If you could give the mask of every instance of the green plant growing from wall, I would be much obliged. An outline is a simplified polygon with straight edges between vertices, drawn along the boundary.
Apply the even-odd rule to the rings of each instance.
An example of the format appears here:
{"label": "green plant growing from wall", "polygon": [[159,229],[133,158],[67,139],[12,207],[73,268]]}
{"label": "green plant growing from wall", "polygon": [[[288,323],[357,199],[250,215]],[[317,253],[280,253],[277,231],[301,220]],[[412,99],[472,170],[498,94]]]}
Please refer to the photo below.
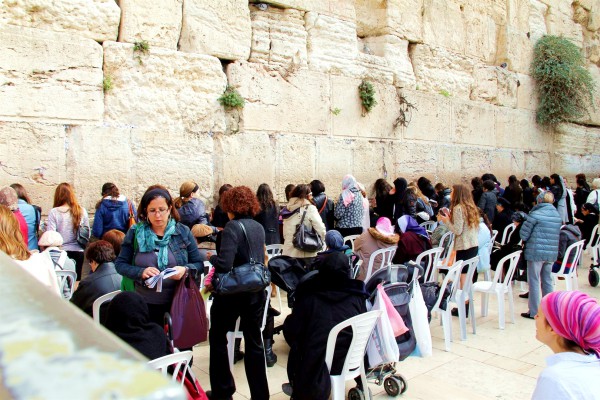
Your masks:
{"label": "green plant growing from wall", "polygon": [[373,86],[369,81],[363,80],[359,86],[359,95],[361,99],[363,112],[362,113],[363,116],[370,112],[377,103],[375,96],[375,90]]}
{"label": "green plant growing from wall", "polygon": [[531,66],[531,74],[536,83],[536,91],[538,95],[538,106],[536,114],[536,119],[539,124],[553,126],[559,123],[578,119],[589,113],[589,107],[593,107],[594,82],[590,73],[585,67],[585,61],[580,49],[567,38],[550,35],[546,35],[538,40],[534,48],[534,56]]}
{"label": "green plant growing from wall", "polygon": [[445,97],[448,98],[452,96],[450,92],[444,89],[443,89],[439,91],[439,95],[440,94]]}
{"label": "green plant growing from wall", "polygon": [[243,98],[237,91],[234,87],[227,85],[225,90],[223,94],[218,98],[219,103],[227,109],[242,108],[244,107],[245,102]]}
{"label": "green plant growing from wall", "polygon": [[103,90],[105,93],[110,91],[113,88],[112,83],[112,76],[110,75],[105,75],[103,79]]}
{"label": "green plant growing from wall", "polygon": [[134,54],[134,58],[137,59],[139,64],[143,64],[142,60],[141,55],[147,55],[149,54],[150,46],[148,42],[144,40],[136,42],[134,42],[134,49],[133,47]]}
{"label": "green plant growing from wall", "polygon": [[336,116],[340,114],[342,111],[342,109],[335,107],[337,108],[334,108],[330,109],[331,113]]}

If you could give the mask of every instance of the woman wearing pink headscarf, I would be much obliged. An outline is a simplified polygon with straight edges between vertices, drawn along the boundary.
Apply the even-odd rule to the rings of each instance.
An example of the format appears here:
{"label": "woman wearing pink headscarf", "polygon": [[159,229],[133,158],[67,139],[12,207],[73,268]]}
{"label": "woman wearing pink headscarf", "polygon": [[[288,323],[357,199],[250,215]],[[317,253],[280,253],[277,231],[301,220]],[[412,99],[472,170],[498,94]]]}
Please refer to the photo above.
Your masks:
{"label": "woman wearing pink headscarf", "polygon": [[360,235],[363,230],[362,224],[363,218],[363,197],[358,186],[356,179],[351,175],[346,175],[342,182],[342,192],[335,207],[334,214],[336,222],[336,228],[340,233],[344,237],[351,235]]}
{"label": "woman wearing pink headscarf", "polygon": [[532,400],[548,399],[575,400],[598,399],[600,394],[600,306],[596,299],[578,291],[559,291],[550,293],[543,298],[536,319],[536,338],[552,349],[555,354],[547,358],[547,366],[539,376]]}

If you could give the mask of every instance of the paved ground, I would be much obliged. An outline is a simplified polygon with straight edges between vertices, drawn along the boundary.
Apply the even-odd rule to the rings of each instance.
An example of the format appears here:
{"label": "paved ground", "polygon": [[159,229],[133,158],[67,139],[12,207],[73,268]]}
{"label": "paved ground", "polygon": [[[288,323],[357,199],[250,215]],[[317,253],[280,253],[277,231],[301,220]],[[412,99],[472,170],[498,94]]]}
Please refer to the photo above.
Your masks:
{"label": "paved ground", "polygon": [[[398,398],[406,400],[430,399],[529,399],[532,393],[538,376],[545,365],[545,357],[551,354],[550,350],[535,339],[535,321],[521,318],[519,313],[527,311],[527,301],[518,297],[519,289],[519,284],[515,289],[515,324],[511,324],[508,318],[505,331],[498,328],[498,311],[495,299],[490,296],[489,317],[480,317],[480,296],[475,299],[477,334],[472,334],[470,324],[466,341],[460,341],[458,319],[453,316],[453,343],[449,353],[444,350],[443,330],[436,318],[432,319],[433,355],[427,358],[411,357],[397,365],[397,369],[408,381],[408,390]],[[268,370],[269,385],[272,399],[290,399],[281,390],[281,384],[288,381],[286,371],[287,356],[289,348],[280,334],[276,337],[274,349],[279,358],[277,364]],[[194,370],[204,388],[210,388],[208,373],[209,346],[204,344],[194,348]],[[250,395],[245,375],[243,362],[238,362],[234,367],[234,374],[238,390],[233,399],[249,399]],[[579,271],[579,289],[595,297],[600,297],[600,288],[591,288],[587,281],[587,269],[590,263],[586,253],[584,265]],[[389,399],[382,387],[372,384],[370,387],[375,399]],[[564,289],[564,282],[559,282],[557,290]],[[283,314],[289,313],[284,299]],[[276,325],[283,321],[283,316],[276,318]],[[277,308],[278,304],[275,297],[271,305]]]}

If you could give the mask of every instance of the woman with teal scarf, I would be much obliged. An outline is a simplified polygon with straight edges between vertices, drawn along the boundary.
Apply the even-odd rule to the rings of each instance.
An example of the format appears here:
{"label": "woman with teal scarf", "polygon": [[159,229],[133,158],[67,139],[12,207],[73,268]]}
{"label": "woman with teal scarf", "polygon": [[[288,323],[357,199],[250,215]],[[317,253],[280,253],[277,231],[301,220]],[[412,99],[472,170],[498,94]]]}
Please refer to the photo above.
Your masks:
{"label": "woman with teal scarf", "polygon": [[[188,227],[178,222],[179,216],[168,191],[161,187],[154,187],[146,191],[141,200],[138,212],[140,222],[130,229],[126,235],[122,245],[120,254],[115,263],[117,271],[122,275],[133,280],[135,291],[141,295],[148,305],[151,321],[155,322],[162,326],[165,312],[169,312],[178,282],[188,270],[194,278],[201,267],[201,257],[194,238]],[[162,284],[150,288],[145,285],[145,280],[159,274],[167,268],[173,268],[178,271],[166,279],[162,279]]]}

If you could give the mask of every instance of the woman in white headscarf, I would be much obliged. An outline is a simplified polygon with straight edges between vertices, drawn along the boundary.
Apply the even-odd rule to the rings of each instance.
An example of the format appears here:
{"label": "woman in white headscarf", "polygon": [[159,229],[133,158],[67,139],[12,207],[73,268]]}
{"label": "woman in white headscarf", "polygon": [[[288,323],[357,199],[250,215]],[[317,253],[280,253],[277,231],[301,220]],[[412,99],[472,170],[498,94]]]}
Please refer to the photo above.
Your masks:
{"label": "woman in white headscarf", "polygon": [[340,195],[334,211],[334,216],[336,220],[336,228],[343,237],[351,235],[360,235],[363,229],[362,225],[364,212],[363,205],[363,197],[358,186],[355,178],[351,175],[346,175],[342,182],[342,192]]}

